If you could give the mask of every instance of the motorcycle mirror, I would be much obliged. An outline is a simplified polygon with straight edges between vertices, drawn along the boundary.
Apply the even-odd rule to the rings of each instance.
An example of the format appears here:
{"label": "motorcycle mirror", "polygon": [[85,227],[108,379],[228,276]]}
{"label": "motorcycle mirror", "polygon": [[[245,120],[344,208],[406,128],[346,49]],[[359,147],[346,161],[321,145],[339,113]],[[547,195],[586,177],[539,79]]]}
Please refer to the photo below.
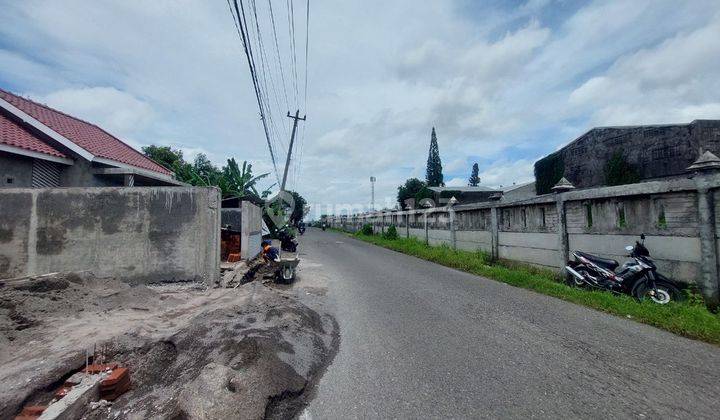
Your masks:
{"label": "motorcycle mirror", "polygon": [[629,252],[633,251],[634,247],[629,245],[624,248]]}

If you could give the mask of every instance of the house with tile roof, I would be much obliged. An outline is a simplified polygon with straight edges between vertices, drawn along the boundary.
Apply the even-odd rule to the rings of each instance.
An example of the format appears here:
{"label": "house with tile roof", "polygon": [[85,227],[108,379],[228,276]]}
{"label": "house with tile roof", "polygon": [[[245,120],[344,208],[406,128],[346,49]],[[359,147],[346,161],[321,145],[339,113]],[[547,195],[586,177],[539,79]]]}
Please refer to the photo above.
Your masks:
{"label": "house with tile roof", "polygon": [[105,186],[163,186],[182,185],[171,171],[157,163],[98,126],[28,99],[0,89],[0,188],[82,187]]}

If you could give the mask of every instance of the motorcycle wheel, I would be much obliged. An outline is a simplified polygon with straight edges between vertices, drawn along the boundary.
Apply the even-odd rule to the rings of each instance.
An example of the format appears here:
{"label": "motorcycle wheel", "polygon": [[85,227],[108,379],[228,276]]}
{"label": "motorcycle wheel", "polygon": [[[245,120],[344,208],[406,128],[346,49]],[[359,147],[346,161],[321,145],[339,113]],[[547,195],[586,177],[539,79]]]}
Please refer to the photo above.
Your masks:
{"label": "motorcycle wheel", "polygon": [[657,283],[655,291],[645,282],[644,282],[635,288],[634,297],[640,301],[649,300],[655,303],[663,305],[672,302],[676,302],[680,300],[682,295],[679,289],[670,284],[661,282]]}
{"label": "motorcycle wheel", "polygon": [[[580,288],[587,288],[588,284],[569,273],[567,273],[566,282],[569,286],[577,287]],[[583,276],[587,276],[587,270],[583,269],[576,269],[577,272]]]}

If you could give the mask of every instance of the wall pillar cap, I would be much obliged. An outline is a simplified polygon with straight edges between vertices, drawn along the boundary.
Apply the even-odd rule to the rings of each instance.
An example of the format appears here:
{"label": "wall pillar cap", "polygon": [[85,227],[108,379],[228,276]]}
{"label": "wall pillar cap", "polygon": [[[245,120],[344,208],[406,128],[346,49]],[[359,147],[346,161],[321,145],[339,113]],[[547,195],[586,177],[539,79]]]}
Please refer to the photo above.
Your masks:
{"label": "wall pillar cap", "polygon": [[705,151],[691,166],[687,167],[687,171],[692,172],[701,172],[720,169],[720,159],[714,154],[709,151]]}
{"label": "wall pillar cap", "polygon": [[552,187],[551,190],[557,193],[560,193],[572,190],[576,188],[573,184],[564,177],[562,177],[555,186]]}

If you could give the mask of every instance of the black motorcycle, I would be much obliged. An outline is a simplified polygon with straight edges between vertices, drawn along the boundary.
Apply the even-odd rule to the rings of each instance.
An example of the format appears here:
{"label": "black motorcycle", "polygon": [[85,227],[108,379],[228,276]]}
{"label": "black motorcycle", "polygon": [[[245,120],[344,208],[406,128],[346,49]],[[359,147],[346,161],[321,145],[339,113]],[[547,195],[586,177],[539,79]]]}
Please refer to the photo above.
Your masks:
{"label": "black motorcycle", "polygon": [[621,265],[615,260],[604,258],[579,251],[573,252],[574,260],[569,261],[565,268],[568,273],[567,280],[568,284],[580,287],[596,288],[630,295],[639,300],[649,299],[657,304],[666,304],[672,301],[680,301],[683,296],[677,283],[657,272],[657,268],[650,256],[649,250],[644,245],[645,235],[641,234],[642,243],[637,240],[635,246],[627,246],[626,249],[632,259]]}
{"label": "black motorcycle", "polygon": [[303,235],[305,232],[306,228],[305,223],[302,222],[298,224],[297,228],[299,235]]}

